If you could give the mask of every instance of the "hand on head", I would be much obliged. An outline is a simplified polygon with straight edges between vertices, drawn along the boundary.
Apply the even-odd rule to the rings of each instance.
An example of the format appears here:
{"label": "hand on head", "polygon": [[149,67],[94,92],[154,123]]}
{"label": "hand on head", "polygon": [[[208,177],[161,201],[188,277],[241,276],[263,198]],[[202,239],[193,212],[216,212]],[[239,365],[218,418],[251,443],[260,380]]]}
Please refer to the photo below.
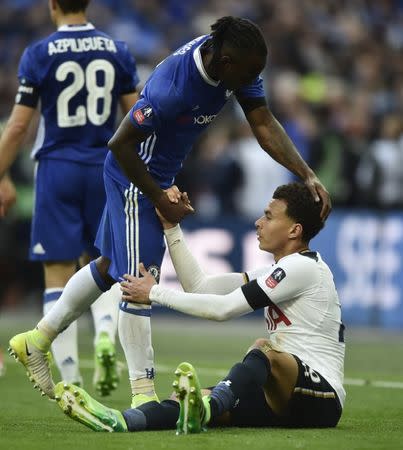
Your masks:
{"label": "hand on head", "polygon": [[305,181],[306,186],[308,187],[314,198],[316,202],[322,201],[321,220],[325,221],[329,215],[331,211],[332,207],[331,201],[329,193],[323,185],[316,175],[311,175],[313,176],[308,177]]}

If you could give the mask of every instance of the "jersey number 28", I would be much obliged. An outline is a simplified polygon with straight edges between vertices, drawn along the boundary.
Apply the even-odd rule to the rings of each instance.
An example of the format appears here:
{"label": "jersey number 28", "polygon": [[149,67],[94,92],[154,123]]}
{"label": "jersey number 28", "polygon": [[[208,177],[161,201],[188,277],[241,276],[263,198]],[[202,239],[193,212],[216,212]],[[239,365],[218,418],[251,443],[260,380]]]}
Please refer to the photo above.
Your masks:
{"label": "jersey number 28", "polygon": [[[86,125],[88,119],[94,125],[99,126],[104,124],[108,119],[111,113],[112,97],[112,90],[114,86],[115,76],[115,71],[113,66],[109,61],[102,59],[96,59],[89,63],[85,70],[77,63],[73,61],[67,61],[61,64],[56,71],[56,80],[61,82],[65,81],[69,74],[73,74],[73,79],[72,83],[63,89],[57,99],[57,118],[58,126],[62,128],[66,128]],[[69,102],[85,85],[87,92],[86,105],[79,105],[76,109],[73,114],[69,114]],[[97,72],[103,72],[103,84],[98,86],[97,82]],[[98,104],[103,105],[98,112]]]}

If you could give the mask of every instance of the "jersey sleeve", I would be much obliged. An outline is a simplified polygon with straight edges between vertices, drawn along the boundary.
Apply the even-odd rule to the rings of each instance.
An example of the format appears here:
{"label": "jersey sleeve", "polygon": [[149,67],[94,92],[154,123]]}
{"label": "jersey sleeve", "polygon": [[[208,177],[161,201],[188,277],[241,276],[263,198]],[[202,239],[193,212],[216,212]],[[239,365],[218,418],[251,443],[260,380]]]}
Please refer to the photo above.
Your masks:
{"label": "jersey sleeve", "polygon": [[264,98],[265,94],[263,86],[263,80],[261,76],[258,76],[250,85],[243,87],[236,91],[235,95],[236,93],[237,98]]}
{"label": "jersey sleeve", "polygon": [[308,292],[313,286],[317,280],[317,272],[313,266],[314,262],[296,256],[275,265],[264,274],[259,276],[242,287],[242,290],[250,306],[255,310],[266,307],[271,303],[277,304],[286,301],[292,300]]}
{"label": "jersey sleeve", "polygon": [[141,130],[146,134],[150,134],[159,129],[162,123],[173,120],[183,106],[183,99],[180,98],[174,85],[170,81],[161,77],[153,76],[147,82],[141,94],[139,99],[132,108],[129,114],[130,119],[133,125]]}
{"label": "jersey sleeve", "polygon": [[261,267],[245,272],[245,273],[248,282],[254,280],[260,276],[267,274],[272,269],[269,267]]}
{"label": "jersey sleeve", "polygon": [[123,95],[132,93],[136,91],[136,87],[140,81],[138,76],[136,62],[134,57],[130,52],[128,47],[126,43],[121,43],[121,67],[122,71],[119,94]]}
{"label": "jersey sleeve", "polygon": [[35,108],[37,106],[39,98],[39,94],[40,80],[36,68],[36,59],[32,53],[32,49],[28,46],[25,50],[20,60],[18,71],[19,86],[15,101],[16,103]]}

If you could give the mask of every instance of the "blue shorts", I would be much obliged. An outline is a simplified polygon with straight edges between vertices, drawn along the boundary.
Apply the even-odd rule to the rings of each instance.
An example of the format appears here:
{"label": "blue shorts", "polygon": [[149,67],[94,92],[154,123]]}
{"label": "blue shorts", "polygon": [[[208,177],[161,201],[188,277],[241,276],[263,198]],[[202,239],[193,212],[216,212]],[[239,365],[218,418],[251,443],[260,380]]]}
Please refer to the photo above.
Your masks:
{"label": "blue shorts", "polygon": [[65,261],[76,260],[84,251],[93,257],[97,257],[99,253],[94,245],[95,238],[105,203],[105,193],[103,179],[103,165],[94,166],[81,164],[76,162],[51,159],[42,159],[38,162],[35,183],[35,201],[31,232],[30,259],[42,261]]}
{"label": "blue shorts", "polygon": [[131,184],[123,185],[104,172],[104,178],[107,200],[97,235],[95,244],[103,255],[111,260],[109,275],[116,281],[126,273],[138,276],[138,266],[140,262],[158,278],[165,249],[164,236],[163,230],[152,203]]}

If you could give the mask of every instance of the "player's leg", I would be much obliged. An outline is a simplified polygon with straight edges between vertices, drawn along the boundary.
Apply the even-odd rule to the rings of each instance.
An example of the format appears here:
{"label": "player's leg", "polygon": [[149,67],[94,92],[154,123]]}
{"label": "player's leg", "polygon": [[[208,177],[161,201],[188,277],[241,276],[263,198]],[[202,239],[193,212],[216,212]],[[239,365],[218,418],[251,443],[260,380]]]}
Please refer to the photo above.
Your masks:
{"label": "player's leg", "polygon": [[65,414],[74,420],[96,431],[102,431],[117,432],[174,429],[177,420],[179,415],[179,405],[176,401],[170,400],[165,400],[160,403],[156,401],[147,402],[136,409],[132,408],[123,412],[110,408],[98,402],[82,389],[71,384],[60,382],[55,386],[56,401]]}
{"label": "player's leg", "polygon": [[105,291],[114,283],[107,279],[107,269],[110,263],[108,259],[102,257],[81,269],[68,281],[59,300],[49,312],[40,320],[35,329],[15,336],[10,340],[10,353],[26,367],[30,378],[49,397],[54,398],[54,386],[48,362],[48,353],[52,343],[60,333],[64,330],[84,312],[89,309],[90,305]]}
{"label": "player's leg", "polygon": [[212,418],[219,417],[227,411],[231,412],[239,402],[241,398],[247,398],[252,386],[264,391],[268,407],[276,416],[281,417],[286,413],[298,375],[298,366],[293,356],[287,353],[274,351],[266,339],[258,339],[241,362],[234,365],[228,374],[211,392],[209,404]]}
{"label": "player's leg", "polygon": [[[61,379],[79,385],[83,382],[79,371],[78,354],[77,329],[77,322],[73,322],[69,327],[60,334],[52,343],[52,349],[53,357],[60,373]],[[75,274],[77,265],[75,261],[53,262],[48,261],[43,264],[44,268],[45,284],[43,311],[44,315],[48,313],[58,301],[68,280]]]}
{"label": "player's leg", "polygon": [[95,390],[102,396],[108,395],[117,388],[120,378],[120,371],[118,365],[116,349],[116,336],[118,321],[119,302],[121,297],[120,285],[116,282],[109,291],[103,293],[91,306],[91,310],[93,318],[95,331],[94,342],[94,368],[93,385]]}
{"label": "player's leg", "polygon": [[[236,407],[240,409],[254,404],[259,411],[259,416],[264,416],[268,426],[273,424],[273,418],[283,415],[286,410],[296,382],[298,373],[298,367],[292,355],[273,351],[266,340],[261,339],[257,341],[244,358],[242,362],[234,365],[226,377],[215,386],[208,397],[202,397],[196,374],[192,366],[185,363],[179,366],[176,373],[179,378],[174,386],[181,401],[181,412],[178,424],[178,432],[188,433],[199,432],[210,422],[214,423],[233,411]],[[257,411],[249,410],[247,416],[253,416]],[[247,400],[249,395],[257,398],[252,401]],[[255,424],[259,426],[265,425],[260,422]],[[238,422],[238,426],[247,425]]]}
{"label": "player's leg", "polygon": [[[129,371],[129,377],[132,393],[132,407],[135,408],[148,401],[158,400],[154,386],[155,369],[154,364],[154,353],[151,336],[151,308],[143,305],[136,305],[121,301],[119,315],[119,333],[120,341],[125,353]],[[134,207],[131,216],[129,211],[129,217],[132,221],[132,234],[131,238],[135,245],[129,246],[128,255],[128,272],[138,276],[138,266],[141,261],[147,267],[159,281],[160,268],[165,248],[162,227],[156,215],[153,205],[143,196],[130,189],[127,195],[127,203],[133,201]]]}
{"label": "player's leg", "polygon": [[[103,396],[108,395],[117,387],[119,379],[115,344],[117,328],[119,305],[121,297],[121,291],[117,283],[108,291],[103,293],[91,306],[95,332],[94,343],[94,369],[93,384],[98,393]],[[83,208],[85,251],[79,262],[82,266],[99,256],[99,250],[94,246],[106,199],[102,166],[89,167],[83,197]]]}
{"label": "player's leg", "polygon": [[[97,247],[103,249],[103,254],[109,254],[112,262],[109,273],[117,280],[126,273],[137,275],[139,263],[143,262],[146,267],[158,274],[165,248],[163,237],[163,231],[152,204],[132,185],[122,186],[105,174],[105,185],[107,196],[107,202],[111,217],[109,229],[112,244],[107,248],[102,246],[103,242],[97,237]],[[129,377],[133,398],[131,406],[135,407],[145,402],[157,399],[154,386],[154,354],[151,339],[151,307],[143,305],[135,305],[121,301],[120,306],[118,327],[120,341],[125,354],[129,372]]]}
{"label": "player's leg", "polygon": [[273,350],[268,340],[264,339],[258,339],[244,358],[243,362],[235,365],[231,370],[226,378],[213,388],[207,402],[205,397],[203,403],[199,403],[202,411],[198,413],[203,424],[203,417],[208,417],[210,412],[210,420],[214,421],[226,412],[230,412],[230,424],[238,426],[266,426],[323,427],[335,426],[341,415],[341,407],[336,392],[322,376],[292,354]]}
{"label": "player's leg", "polygon": [[[109,289],[113,282],[108,275],[110,261],[106,258],[100,257],[97,262],[84,267],[73,276],[66,285],[60,298],[54,306],[38,324],[36,329],[13,337],[10,341],[10,353],[16,357],[27,369],[30,377],[38,386],[41,390],[51,397],[54,396],[54,386],[49,367],[47,354],[53,341],[64,330],[77,318],[105,291]],[[54,167],[55,162],[41,161],[38,168],[36,184],[36,197],[31,244],[31,259],[44,261],[71,260],[78,258],[82,251],[82,242],[76,245],[76,236],[82,236],[79,220],[66,220],[70,212],[64,215],[64,209],[69,207],[67,200],[62,197],[58,199],[48,198],[60,189],[66,188],[66,184],[59,174],[68,171],[68,163],[57,161],[57,164],[66,164],[62,169]],[[69,178],[71,183],[79,193],[80,189],[79,183]],[[53,207],[48,206],[54,201]],[[56,232],[61,229],[63,234]]]}

